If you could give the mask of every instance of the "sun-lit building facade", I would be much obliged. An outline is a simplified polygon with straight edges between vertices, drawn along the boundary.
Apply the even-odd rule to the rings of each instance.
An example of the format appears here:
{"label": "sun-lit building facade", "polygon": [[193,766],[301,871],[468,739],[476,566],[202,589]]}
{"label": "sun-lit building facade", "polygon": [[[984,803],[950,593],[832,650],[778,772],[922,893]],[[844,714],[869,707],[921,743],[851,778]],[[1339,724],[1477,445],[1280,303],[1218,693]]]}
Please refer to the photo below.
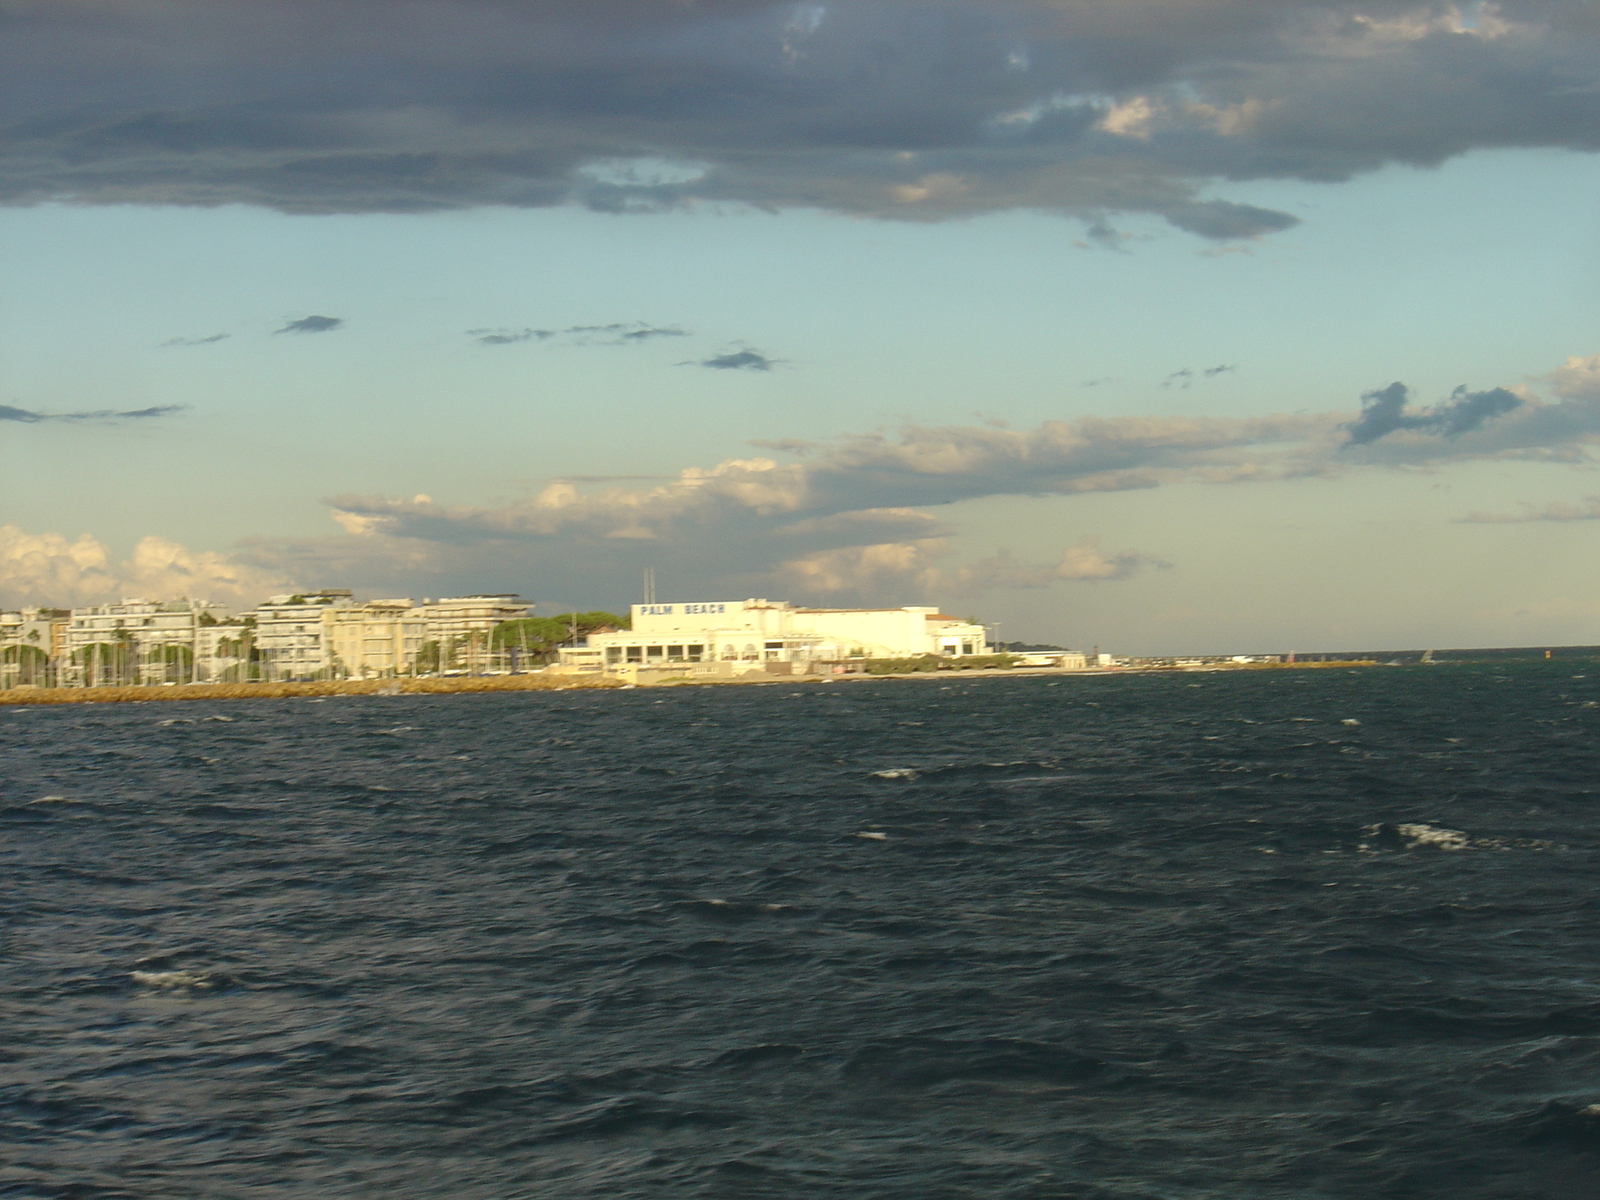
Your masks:
{"label": "sun-lit building facade", "polygon": [[407,599],[382,599],[359,604],[331,606],[323,610],[321,616],[332,673],[345,678],[384,678],[411,671],[427,637],[428,625],[426,617]]}
{"label": "sun-lit building facade", "polygon": [[561,650],[562,665],[571,669],[618,672],[679,664],[722,664],[728,672],[806,673],[815,667],[855,659],[902,658],[929,655],[956,657],[986,654],[988,650],[984,627],[929,607],[913,606],[891,609],[846,609],[796,608],[784,601],[744,600],[633,605],[631,630],[590,635],[585,647]]}

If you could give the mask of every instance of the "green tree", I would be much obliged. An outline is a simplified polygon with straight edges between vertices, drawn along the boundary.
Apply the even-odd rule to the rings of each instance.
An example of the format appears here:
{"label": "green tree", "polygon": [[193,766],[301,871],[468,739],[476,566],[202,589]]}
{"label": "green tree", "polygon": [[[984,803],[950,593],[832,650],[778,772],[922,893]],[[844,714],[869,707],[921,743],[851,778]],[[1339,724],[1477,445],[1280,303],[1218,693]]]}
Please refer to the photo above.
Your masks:
{"label": "green tree", "polygon": [[152,678],[159,682],[183,683],[193,678],[194,656],[191,646],[180,644],[168,644],[156,648],[147,661],[147,668],[153,668]]}
{"label": "green tree", "polygon": [[0,672],[0,676],[11,675],[16,683],[29,684],[40,684],[48,681],[49,657],[45,652],[33,645],[17,645],[0,649],[0,667],[16,667],[15,672]]}
{"label": "green tree", "polygon": [[131,663],[131,641],[121,639],[111,643],[95,643],[80,648],[72,653],[72,661],[84,668],[85,682],[91,686],[115,686],[128,679]]}
{"label": "green tree", "polygon": [[492,634],[491,649],[498,655],[507,655],[515,650],[521,663],[546,662],[553,658],[558,647],[602,629],[625,629],[629,627],[629,619],[609,612],[593,611],[561,614],[551,617],[532,617],[503,622],[496,626]]}
{"label": "green tree", "polygon": [[601,629],[628,630],[631,626],[631,617],[603,611],[590,611],[559,614],[549,619],[560,623],[565,626],[576,626],[580,637]]}
{"label": "green tree", "polygon": [[219,638],[216,648],[217,656],[241,660],[220,673],[219,680],[227,682],[243,682],[260,677],[260,652],[255,644],[254,618],[247,618],[243,624],[237,627],[237,636]]}
{"label": "green tree", "polygon": [[437,673],[452,669],[458,662],[458,639],[448,638],[441,640],[432,640],[424,642],[418,649],[414,662],[414,670],[418,673]]}

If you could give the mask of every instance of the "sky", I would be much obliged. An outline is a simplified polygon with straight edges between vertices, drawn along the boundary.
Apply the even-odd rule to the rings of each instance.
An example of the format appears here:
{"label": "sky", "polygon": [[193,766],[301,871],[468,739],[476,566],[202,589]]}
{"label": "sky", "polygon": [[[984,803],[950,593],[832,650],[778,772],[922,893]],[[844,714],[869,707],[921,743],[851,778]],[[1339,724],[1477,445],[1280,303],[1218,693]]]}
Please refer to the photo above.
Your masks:
{"label": "sky", "polygon": [[1278,0],[388,0],[0,0],[0,606],[190,595],[242,607],[274,592],[344,586],[370,597],[519,592],[545,611],[626,607],[652,567],[663,601],[762,597],[829,606],[930,604],[998,626],[999,637],[1142,655],[1600,643],[1600,17],[1592,4],[1553,0],[1471,4]]}

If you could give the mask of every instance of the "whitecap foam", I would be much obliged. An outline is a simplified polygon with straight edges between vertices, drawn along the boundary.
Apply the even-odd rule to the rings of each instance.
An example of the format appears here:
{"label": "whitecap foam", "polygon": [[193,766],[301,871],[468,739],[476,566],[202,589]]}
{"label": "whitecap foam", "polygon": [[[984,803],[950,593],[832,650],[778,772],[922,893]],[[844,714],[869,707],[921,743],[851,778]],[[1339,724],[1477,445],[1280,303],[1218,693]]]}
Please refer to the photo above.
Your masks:
{"label": "whitecap foam", "polygon": [[1420,824],[1400,824],[1396,828],[1401,837],[1408,838],[1408,847],[1431,846],[1450,851],[1466,849],[1471,844],[1467,834],[1461,831],[1428,825]]}
{"label": "whitecap foam", "polygon": [[907,768],[893,768],[872,772],[872,777],[884,779],[902,779],[907,780],[919,778],[919,771]]}
{"label": "whitecap foam", "polygon": [[[1362,828],[1362,836],[1378,842],[1378,847],[1399,848],[1396,843],[1402,843],[1405,849],[1428,847],[1449,851],[1465,850],[1473,844],[1469,835],[1462,831],[1429,825],[1424,823],[1405,823],[1393,825],[1378,823]],[[1363,842],[1361,849],[1368,850],[1375,848]]]}
{"label": "whitecap foam", "polygon": [[862,831],[855,834],[857,838],[869,840],[884,841],[888,840],[888,836],[886,833],[877,831]]}
{"label": "whitecap foam", "polygon": [[129,974],[133,981],[144,986],[166,991],[194,991],[213,990],[217,985],[217,980],[207,973],[183,970],[149,971],[135,970]]}

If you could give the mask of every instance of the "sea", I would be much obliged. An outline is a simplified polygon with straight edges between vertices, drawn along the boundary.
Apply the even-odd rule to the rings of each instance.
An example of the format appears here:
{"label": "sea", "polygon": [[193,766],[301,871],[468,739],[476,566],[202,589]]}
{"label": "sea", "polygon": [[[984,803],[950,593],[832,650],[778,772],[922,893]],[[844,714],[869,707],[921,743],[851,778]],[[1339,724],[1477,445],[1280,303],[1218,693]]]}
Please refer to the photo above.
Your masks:
{"label": "sea", "polygon": [[761,686],[8,707],[0,720],[0,1196],[68,1200],[673,1198],[908,1200],[1595,1200],[1600,1174],[1600,662],[1558,662],[775,683]]}

